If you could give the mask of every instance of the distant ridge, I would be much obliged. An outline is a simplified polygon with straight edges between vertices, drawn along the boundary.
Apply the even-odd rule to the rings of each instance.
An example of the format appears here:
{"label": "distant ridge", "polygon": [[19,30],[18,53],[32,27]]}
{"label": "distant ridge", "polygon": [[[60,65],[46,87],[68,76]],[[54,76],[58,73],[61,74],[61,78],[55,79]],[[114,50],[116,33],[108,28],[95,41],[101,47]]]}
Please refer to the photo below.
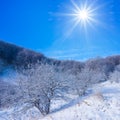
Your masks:
{"label": "distant ridge", "polygon": [[120,55],[113,56],[109,56],[105,58],[97,58],[90,60],[85,61],[87,62],[83,62],[71,60],[58,60],[50,58],[48,58],[42,54],[22,47],[17,46],[13,44],[2,41],[0,41],[0,60],[4,61],[6,64],[11,65],[17,67],[23,67],[28,65],[29,64],[34,64],[38,62],[39,60],[39,63],[46,64],[55,65],[55,66],[63,71],[70,70],[74,73],[80,72],[82,68],[87,67],[88,69],[97,70],[103,70],[108,72],[105,74],[110,74],[108,73],[114,71],[114,68],[118,65],[120,65]]}
{"label": "distant ridge", "polygon": [[66,70],[74,68],[79,69],[81,69],[84,65],[84,63],[75,61],[67,61],[69,60],[63,61],[54,59],[45,57],[43,54],[36,52],[33,51],[22,47],[17,46],[13,44],[2,41],[0,41],[0,59],[1,59],[9,65],[17,66],[18,67],[27,66],[29,64],[34,64],[38,62],[39,60],[39,63],[45,64],[49,64],[54,65],[58,67],[61,67],[62,65],[62,69]]}
{"label": "distant ridge", "polygon": [[38,60],[43,62],[43,61],[45,62],[47,58],[43,55],[43,54],[32,51],[33,50],[26,49],[22,47],[17,46],[13,44],[2,41],[0,41],[0,59],[4,60],[6,63],[11,64],[17,66],[26,65],[30,63],[30,64],[35,63],[38,61]]}

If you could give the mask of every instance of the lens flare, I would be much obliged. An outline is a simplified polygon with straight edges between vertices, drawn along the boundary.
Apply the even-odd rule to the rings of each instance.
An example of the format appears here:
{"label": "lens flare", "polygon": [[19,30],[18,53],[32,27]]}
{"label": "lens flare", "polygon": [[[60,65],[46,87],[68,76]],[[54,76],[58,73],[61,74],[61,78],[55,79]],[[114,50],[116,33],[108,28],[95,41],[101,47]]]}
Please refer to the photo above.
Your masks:
{"label": "lens flare", "polygon": [[89,2],[88,4],[88,0],[81,1],[80,4],[77,3],[73,0],[71,0],[72,5],[70,13],[64,13],[60,14],[60,15],[68,17],[72,23],[71,22],[71,27],[69,31],[69,36],[75,28],[76,28],[79,24],[81,29],[82,27],[82,31],[85,30],[85,33],[88,29],[86,28],[90,27],[88,28],[92,27],[94,30],[95,28],[95,24],[99,24],[99,20],[97,18],[98,12],[97,10],[102,6],[96,6],[96,1],[92,1],[91,3]]}
{"label": "lens flare", "polygon": [[89,4],[86,2],[80,4],[80,5],[77,4],[72,0],[71,1],[74,7],[73,8],[73,12],[68,14],[70,15],[68,16],[71,16],[75,21],[75,23],[76,27],[79,23],[84,29],[88,29],[86,27],[90,25],[91,26],[93,27],[93,24],[98,22],[96,18],[96,13],[98,12],[96,12],[98,8],[94,6],[94,3],[90,4],[89,2]]}

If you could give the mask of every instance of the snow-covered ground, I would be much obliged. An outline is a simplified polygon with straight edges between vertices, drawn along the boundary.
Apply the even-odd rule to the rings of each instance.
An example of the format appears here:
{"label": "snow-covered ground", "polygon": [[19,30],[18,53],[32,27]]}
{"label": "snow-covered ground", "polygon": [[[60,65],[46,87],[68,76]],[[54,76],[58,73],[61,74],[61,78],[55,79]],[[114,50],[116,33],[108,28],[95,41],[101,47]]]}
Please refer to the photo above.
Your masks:
{"label": "snow-covered ground", "polygon": [[85,97],[81,98],[75,102],[74,102],[75,104],[70,107],[67,108],[49,115],[41,120],[120,120],[120,84],[116,83],[105,82],[92,88],[92,94],[89,95]]}
{"label": "snow-covered ground", "polygon": [[[97,85],[91,89],[89,94],[80,98],[75,99],[75,98],[68,103],[65,103],[62,101],[61,100],[62,104],[61,108],[60,105],[57,110],[58,104],[53,106],[52,105],[52,109],[56,108],[53,112],[45,117],[42,116],[36,108],[31,108],[28,110],[18,110],[17,114],[16,112],[15,114],[13,109],[12,109],[1,111],[0,112],[0,120],[120,120],[120,82],[119,84],[117,83],[104,82],[104,83]],[[59,100],[59,106],[60,104],[61,106],[60,102]]]}

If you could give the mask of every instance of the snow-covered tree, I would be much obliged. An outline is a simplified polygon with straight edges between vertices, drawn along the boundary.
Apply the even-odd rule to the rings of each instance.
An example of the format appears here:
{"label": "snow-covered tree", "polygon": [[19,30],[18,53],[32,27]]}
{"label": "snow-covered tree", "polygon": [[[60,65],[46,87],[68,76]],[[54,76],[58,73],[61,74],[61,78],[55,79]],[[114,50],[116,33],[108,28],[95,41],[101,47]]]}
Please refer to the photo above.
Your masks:
{"label": "snow-covered tree", "polygon": [[78,72],[75,76],[74,74],[74,78],[72,86],[73,88],[79,96],[83,95],[84,94],[87,87],[91,78],[91,76],[90,72],[89,72],[85,69],[83,69],[79,74]]}
{"label": "snow-covered tree", "polygon": [[10,107],[14,105],[15,105],[16,102],[16,105],[21,97],[18,91],[18,90],[17,86],[12,84],[8,82],[6,82],[2,80],[0,80],[0,108]]}
{"label": "snow-covered tree", "polygon": [[24,100],[22,101],[33,104],[36,107],[40,110],[42,114],[48,114],[50,112],[50,108],[51,100],[55,97],[59,96],[61,92],[61,90],[65,88],[67,83],[62,79],[61,78],[62,75],[61,74],[56,72],[54,68],[54,66],[50,65],[38,65],[38,64],[33,67],[27,70],[23,70],[22,74],[18,75],[18,81],[20,89],[22,92]]}
{"label": "snow-covered tree", "polygon": [[114,72],[111,73],[109,77],[109,79],[111,82],[115,82],[119,83],[120,81],[120,65],[117,65],[115,68]]}
{"label": "snow-covered tree", "polygon": [[109,80],[112,82],[116,82],[119,83],[120,81],[120,71],[116,71],[118,70],[114,71],[114,72],[110,74]]}
{"label": "snow-covered tree", "polygon": [[94,71],[87,68],[84,68],[83,70],[75,75],[73,75],[73,81],[71,82],[73,82],[71,86],[72,88],[73,86],[73,88],[79,96],[83,95],[88,87],[92,86],[92,85],[100,82],[105,81],[106,77],[106,75],[102,72]]}

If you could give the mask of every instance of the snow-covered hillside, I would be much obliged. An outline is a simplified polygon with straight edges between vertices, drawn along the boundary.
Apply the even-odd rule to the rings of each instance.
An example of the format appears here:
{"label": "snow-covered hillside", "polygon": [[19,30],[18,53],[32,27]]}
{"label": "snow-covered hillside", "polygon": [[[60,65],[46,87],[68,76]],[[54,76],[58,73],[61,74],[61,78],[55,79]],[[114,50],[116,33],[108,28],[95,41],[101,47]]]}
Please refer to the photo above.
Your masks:
{"label": "snow-covered hillside", "polygon": [[63,105],[65,106],[60,108],[62,109],[57,110],[50,114],[45,117],[42,116],[36,108],[31,108],[28,110],[24,110],[26,109],[21,110],[19,109],[17,113],[14,113],[14,110],[12,109],[1,111],[0,112],[0,120],[120,120],[120,83],[116,83],[104,82],[104,83],[97,85],[88,91],[90,91],[90,93],[89,94],[80,98],[74,100],[67,105]]}
{"label": "snow-covered hillside", "polygon": [[98,85],[92,89],[92,94],[91,94],[87,96],[82,98],[83,99],[76,100],[76,104],[68,108],[62,110],[55,113],[51,114],[41,120],[120,120],[120,84],[116,83],[114,83],[106,82],[99,85]]}

